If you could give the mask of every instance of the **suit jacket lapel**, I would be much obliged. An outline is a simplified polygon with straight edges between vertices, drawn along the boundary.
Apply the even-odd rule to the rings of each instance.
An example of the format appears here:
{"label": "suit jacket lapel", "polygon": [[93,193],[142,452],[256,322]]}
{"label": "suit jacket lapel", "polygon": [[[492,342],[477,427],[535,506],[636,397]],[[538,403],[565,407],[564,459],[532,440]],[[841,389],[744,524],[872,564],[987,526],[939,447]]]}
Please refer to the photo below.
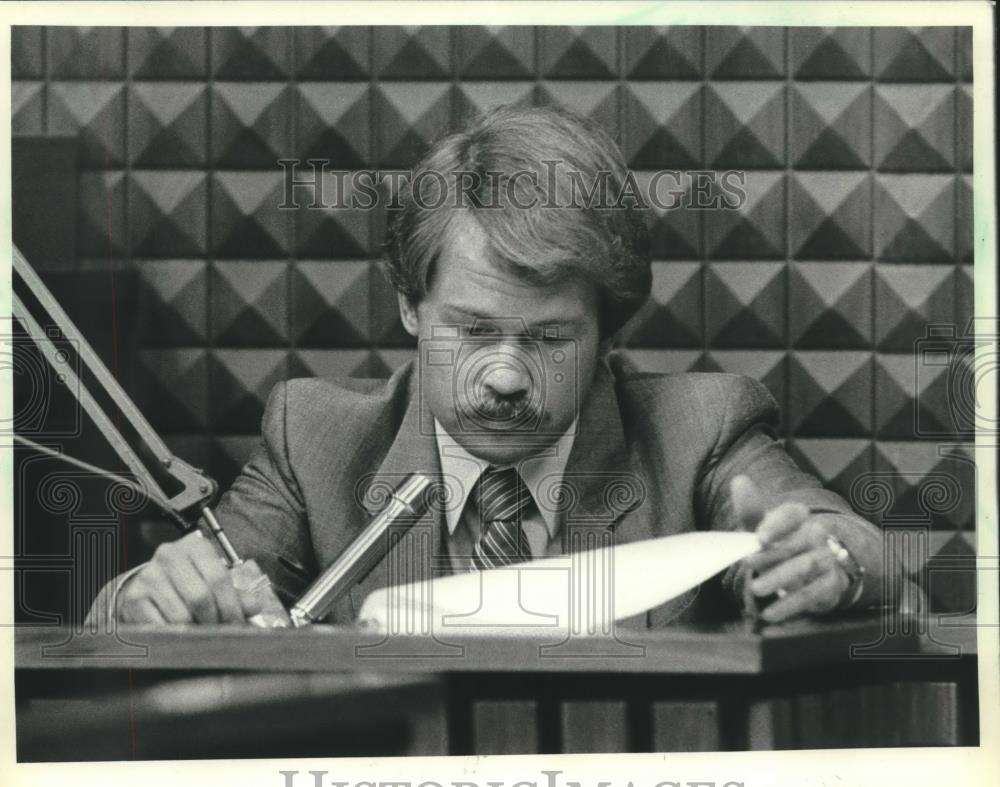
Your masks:
{"label": "suit jacket lapel", "polygon": [[[433,422],[417,390],[418,376],[414,369],[410,376],[407,404],[397,435],[376,472],[370,476],[362,500],[369,516],[373,516],[383,508],[386,500],[385,493],[397,487],[407,475],[418,471],[441,479],[441,469],[434,432],[420,426]],[[444,511],[442,505],[432,505],[402,538],[390,537],[389,549],[373,568],[350,592],[355,615],[368,593],[390,584],[404,584],[423,580],[439,572],[447,557],[442,540],[444,529]]]}
{"label": "suit jacket lapel", "polygon": [[597,368],[594,382],[581,410],[577,432],[566,468],[564,480],[574,501],[563,513],[562,528],[564,552],[572,552],[598,545],[610,538],[624,542],[652,537],[650,505],[647,499],[649,483],[639,461],[627,445],[613,375],[606,363],[602,362]]}

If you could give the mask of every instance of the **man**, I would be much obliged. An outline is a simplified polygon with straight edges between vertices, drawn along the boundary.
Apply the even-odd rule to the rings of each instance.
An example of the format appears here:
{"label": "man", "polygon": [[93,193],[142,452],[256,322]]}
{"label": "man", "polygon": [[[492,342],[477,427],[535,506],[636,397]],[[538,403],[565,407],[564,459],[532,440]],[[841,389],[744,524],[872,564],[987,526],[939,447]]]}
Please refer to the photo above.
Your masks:
{"label": "man", "polygon": [[[265,411],[260,445],[215,512],[241,556],[255,559],[288,606],[361,532],[383,491],[414,471],[446,479],[447,504],[436,507],[408,536],[416,561],[383,560],[332,610],[332,621],[350,622],[372,588],[443,572],[473,570],[580,549],[580,522],[617,544],[699,529],[756,530],[765,549],[701,589],[647,614],[645,625],[716,617],[770,598],[761,615],[771,622],[882,603],[882,542],[877,528],[854,515],[846,503],[797,468],[776,440],[777,406],[762,385],[740,376],[705,374],[652,375],[640,373],[611,349],[619,330],[649,296],[651,277],[642,206],[629,189],[629,175],[616,145],[595,125],[562,109],[501,108],[438,143],[414,172],[393,225],[388,248],[387,274],[397,291],[402,324],[419,342],[418,356],[386,381],[293,380],[275,387]],[[210,541],[196,532],[164,546],[119,588],[113,612],[129,623],[245,622],[259,606],[237,593]]]}

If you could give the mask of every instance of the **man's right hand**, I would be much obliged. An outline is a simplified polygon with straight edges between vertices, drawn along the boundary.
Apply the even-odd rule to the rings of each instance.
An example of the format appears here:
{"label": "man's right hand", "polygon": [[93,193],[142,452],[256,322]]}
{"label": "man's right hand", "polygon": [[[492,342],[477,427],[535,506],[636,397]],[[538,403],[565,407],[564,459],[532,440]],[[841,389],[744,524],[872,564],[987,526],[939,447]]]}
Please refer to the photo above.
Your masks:
{"label": "man's right hand", "polygon": [[239,594],[233,584],[228,568],[210,541],[198,530],[175,541],[158,546],[151,561],[118,589],[117,613],[119,622],[133,624],[200,623],[246,623],[249,618],[261,612],[260,604],[253,594]]}

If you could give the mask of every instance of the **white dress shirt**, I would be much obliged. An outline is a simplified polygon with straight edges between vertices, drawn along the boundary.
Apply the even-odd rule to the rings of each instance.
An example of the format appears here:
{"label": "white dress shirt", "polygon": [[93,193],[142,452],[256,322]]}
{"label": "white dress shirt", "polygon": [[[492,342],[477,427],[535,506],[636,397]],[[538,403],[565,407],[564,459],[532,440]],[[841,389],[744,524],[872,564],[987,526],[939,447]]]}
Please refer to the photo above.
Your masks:
{"label": "white dress shirt", "polygon": [[[435,418],[435,434],[444,481],[450,493],[445,515],[448,534],[446,541],[452,567],[455,572],[468,571],[472,566],[471,555],[480,535],[480,523],[474,506],[467,506],[468,497],[482,473],[491,463],[471,454],[451,437]],[[561,540],[557,538],[561,524],[561,516],[548,501],[554,500],[554,489],[562,483],[565,469],[574,440],[576,422],[555,442],[538,453],[516,463],[516,467],[535,503],[527,507],[522,516],[521,524],[527,537],[533,559],[562,553]]]}

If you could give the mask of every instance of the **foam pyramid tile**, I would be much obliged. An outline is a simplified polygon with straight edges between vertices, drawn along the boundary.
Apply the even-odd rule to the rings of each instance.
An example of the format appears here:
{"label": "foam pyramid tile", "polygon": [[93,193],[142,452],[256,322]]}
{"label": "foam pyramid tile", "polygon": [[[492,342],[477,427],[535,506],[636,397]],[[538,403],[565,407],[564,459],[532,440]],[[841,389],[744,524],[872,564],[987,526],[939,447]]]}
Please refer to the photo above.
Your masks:
{"label": "foam pyramid tile", "polygon": [[871,472],[872,460],[872,450],[870,441],[861,439],[807,439],[790,440],[786,444],[786,449],[802,469],[818,477],[826,487],[849,500],[852,486],[856,479]]}
{"label": "foam pyramid tile", "polygon": [[407,362],[416,358],[415,350],[399,349],[384,349],[380,348],[373,351],[370,360],[371,365],[369,375],[373,377],[387,377]]}
{"label": "foam pyramid tile", "polygon": [[918,339],[926,335],[927,324],[951,322],[954,318],[955,293],[954,288],[954,268],[949,265],[887,265],[876,268],[875,297],[878,308],[876,314],[876,339],[880,350],[888,352],[912,352]]}
{"label": "foam pyramid tile", "polygon": [[135,255],[157,257],[198,256],[206,253],[206,208],[207,186],[205,173],[198,171],[134,171],[129,182],[129,212],[130,248]]}
{"label": "foam pyramid tile", "polygon": [[11,83],[11,135],[38,135],[42,133],[44,105],[43,97],[44,93],[44,82],[16,81]]}
{"label": "foam pyramid tile", "polygon": [[793,434],[804,437],[818,437],[861,438],[869,435],[872,425],[871,410],[872,362],[870,353],[850,351],[799,351],[791,354],[789,385],[789,423]]}
{"label": "foam pyramid tile", "polygon": [[371,75],[371,28],[362,26],[328,27],[294,27],[296,75],[301,80],[366,80]]}
{"label": "foam pyramid tile", "polygon": [[289,157],[291,152],[290,135],[291,91],[282,83],[252,82],[217,82],[213,84],[212,103],[211,142],[215,167],[230,169],[275,169],[279,160]]}
{"label": "foam pyramid tile", "polygon": [[964,262],[972,262],[974,258],[974,235],[973,206],[974,208],[972,175],[963,175],[958,181],[958,211],[956,233],[957,231],[957,260]]}
{"label": "foam pyramid tile", "polygon": [[965,172],[971,172],[973,163],[973,94],[971,85],[961,85],[957,91],[958,113],[957,132],[958,130],[957,148],[958,163]]}
{"label": "foam pyramid tile", "polygon": [[909,175],[880,175],[876,178],[875,199],[875,254],[880,259],[895,261],[951,261],[954,256],[954,234],[955,178],[947,175]]}
{"label": "foam pyramid tile", "polygon": [[618,84],[613,82],[589,82],[549,81],[540,83],[539,103],[563,105],[599,124],[607,134],[618,143],[621,139],[621,131],[618,112],[620,91]]}
{"label": "foam pyramid tile", "polygon": [[614,27],[587,26],[583,27],[540,27],[540,75],[545,78],[591,79],[613,78],[617,73],[617,31]]}
{"label": "foam pyramid tile", "polygon": [[128,70],[130,76],[137,79],[202,79],[207,73],[206,31],[202,27],[131,27],[126,29]]}
{"label": "foam pyramid tile", "polygon": [[476,117],[500,105],[510,104],[529,106],[534,104],[536,91],[534,82],[498,81],[496,82],[466,82],[458,85],[455,101],[457,115],[464,120]]}
{"label": "foam pyramid tile", "polygon": [[875,92],[875,125],[874,154],[876,166],[883,171],[950,171],[954,169],[955,90],[951,85],[896,85],[878,85]]}
{"label": "foam pyramid tile", "polygon": [[796,79],[865,79],[871,75],[871,28],[843,27],[824,28],[812,27],[802,27],[789,29],[792,73]]}
{"label": "foam pyramid tile", "polygon": [[797,172],[792,177],[791,207],[792,251],[797,259],[869,259],[872,253],[871,232],[871,178],[866,172],[823,173]]}
{"label": "foam pyramid tile", "polygon": [[295,265],[292,288],[292,305],[293,336],[298,347],[340,348],[366,345],[369,340],[371,313],[370,262],[340,262],[300,261]]}
{"label": "foam pyramid tile", "polygon": [[706,372],[718,372],[748,376],[765,385],[784,413],[785,403],[785,363],[786,353],[782,351],[750,350],[711,350],[707,354],[702,367]]}
{"label": "foam pyramid tile", "polygon": [[417,347],[417,341],[405,329],[400,319],[397,294],[380,270],[375,270],[371,278],[372,290],[371,337],[377,348]]}
{"label": "foam pyramid tile", "polygon": [[12,25],[10,29],[11,71],[12,79],[24,79],[39,78],[44,75],[45,69],[43,58],[44,53],[43,42],[45,35],[45,30],[42,26]]}
{"label": "foam pyramid tile", "polygon": [[209,399],[212,422],[216,431],[250,435],[259,435],[264,406],[274,385],[287,378],[286,350],[247,349],[213,350],[210,355],[209,384]]}
{"label": "foam pyramid tile", "polygon": [[646,304],[629,323],[626,341],[630,347],[701,347],[703,340],[702,317],[703,302],[701,266],[697,263],[667,262],[654,262],[652,266],[653,274],[652,292]]}
{"label": "foam pyramid tile", "polygon": [[746,173],[745,188],[746,198],[738,209],[708,211],[705,215],[705,234],[709,257],[715,259],[780,259],[785,256],[786,240],[785,206],[786,202],[784,172],[775,172],[754,171]]}
{"label": "foam pyramid tile", "polygon": [[704,353],[700,350],[676,350],[642,349],[628,349],[627,355],[641,371],[653,373],[683,373],[703,370],[704,360]]}
{"label": "foam pyramid tile", "polygon": [[451,29],[440,26],[416,26],[408,27],[394,26],[379,31],[374,40],[374,64],[376,74],[383,79],[418,79],[423,80],[446,79],[452,75],[451,48]]}
{"label": "foam pyramid tile", "polygon": [[288,78],[290,71],[290,45],[291,27],[214,27],[210,29],[211,43],[211,71],[214,78],[222,80],[282,80]]}
{"label": "foam pyramid tile", "polygon": [[893,442],[886,441],[876,444],[875,472],[883,474],[892,492],[881,518],[882,523],[925,525],[935,528],[950,529],[969,526],[974,509],[975,465],[968,454],[945,444],[922,441]]}
{"label": "foam pyramid tile", "polygon": [[459,27],[455,30],[457,51],[456,60],[458,74],[461,78],[494,80],[533,78],[535,71],[535,31],[525,26],[498,27],[480,26]]}
{"label": "foam pyramid tile", "polygon": [[129,158],[135,168],[176,168],[205,166],[207,157],[205,129],[207,105],[207,92],[203,85],[196,83],[165,82],[161,83],[136,82],[131,85],[129,94],[128,127]]}
{"label": "foam pyramid tile", "polygon": [[887,81],[909,81],[920,82],[949,81],[953,79],[955,66],[954,29],[945,27],[910,28],[892,27],[874,28],[874,70],[877,79]]}
{"label": "foam pyramid tile", "polygon": [[249,173],[234,172],[230,173],[216,173],[212,182],[212,212],[211,247],[217,256],[244,258],[283,257],[288,251],[289,240],[288,235],[289,212],[279,208],[283,198],[284,186],[282,172]]}
{"label": "foam pyramid tile", "polygon": [[709,26],[707,30],[706,56],[708,73],[712,78],[725,79],[781,79],[785,73],[785,30],[777,27],[753,27]]}
{"label": "foam pyramid tile", "polygon": [[213,477],[217,479],[222,489],[227,489],[239,474],[261,442],[259,437],[244,435],[225,435],[216,437],[213,442],[210,462]]}
{"label": "foam pyramid tile", "polygon": [[795,167],[805,169],[863,169],[871,165],[871,91],[866,83],[841,83],[818,82],[796,84],[791,92],[791,158]]}
{"label": "foam pyramid tile", "polygon": [[633,172],[641,194],[648,196],[647,222],[649,226],[652,256],[663,259],[691,259],[700,257],[702,248],[701,224],[704,211],[684,207],[695,203],[693,175],[677,171],[676,176],[665,171],[649,172]]}
{"label": "foam pyramid tile", "polygon": [[862,263],[800,263],[790,267],[789,329],[791,342],[798,348],[819,349],[834,347],[845,349],[869,349],[872,345],[872,271],[870,265]]}
{"label": "foam pyramid tile", "polygon": [[329,167],[341,169],[357,169],[372,165],[372,153],[370,145],[371,131],[371,93],[366,83],[340,83],[302,84],[298,86],[296,154],[299,159],[317,158],[329,162]]}
{"label": "foam pyramid tile", "polygon": [[[927,562],[927,593],[930,607],[933,612],[966,613],[974,612],[977,604],[977,573],[982,571],[985,560],[976,556],[975,533],[968,530],[960,530],[954,533],[934,530],[931,534],[931,557]],[[968,523],[956,523],[959,528],[968,528],[972,526],[974,512],[970,511]],[[935,536],[948,538],[938,543]]]}
{"label": "foam pyramid tile", "polygon": [[624,92],[625,159],[629,167],[651,169],[678,167],[698,167],[701,161],[702,95],[700,83],[676,83],[667,84],[637,84],[625,86]]}
{"label": "foam pyramid tile", "polygon": [[378,160],[383,168],[410,168],[424,155],[431,141],[451,126],[452,92],[450,83],[423,82],[418,83],[382,83],[378,86],[376,104],[380,119],[378,148]]}
{"label": "foam pyramid tile", "polygon": [[203,349],[172,348],[159,350],[143,350],[139,356],[144,400],[158,404],[146,410],[155,429],[167,432],[196,432],[208,428],[207,352]]}
{"label": "foam pyramid tile", "polygon": [[[210,440],[201,434],[168,434],[162,436],[171,453],[195,467],[206,471],[210,476],[219,480],[217,475],[210,469],[212,459],[211,455],[212,449]],[[159,541],[153,542],[158,545]],[[228,488],[224,486],[220,488]]]}
{"label": "foam pyramid tile", "polygon": [[785,98],[784,83],[757,82],[753,83],[729,82],[710,82],[705,95],[705,148],[706,162],[710,167],[759,168],[775,168],[783,165],[785,140]]}
{"label": "foam pyramid tile", "polygon": [[116,170],[80,172],[78,183],[79,194],[77,220],[77,253],[81,257],[110,258],[124,256],[126,248],[125,228],[126,181],[124,172]]}
{"label": "foam pyramid tile", "polygon": [[[920,437],[969,442],[976,431],[993,439],[998,431],[996,421],[984,406],[984,397],[988,395],[988,384],[996,372],[997,319],[976,317],[959,324],[949,321],[927,325],[925,336],[915,343],[915,371],[918,391],[934,391],[923,396],[935,402],[938,397],[944,397],[947,404],[948,421],[928,419],[917,423]],[[959,269],[959,282],[967,283],[972,273]],[[939,414],[944,414],[945,408],[936,408]]]}
{"label": "foam pyramid tile", "polygon": [[[320,176],[322,185],[315,189],[296,192],[295,197],[298,207],[286,213],[294,214],[296,253],[301,257],[349,259],[367,256],[372,247],[370,229],[374,211],[360,207],[351,207],[356,193],[349,178],[338,178],[333,171],[327,171]],[[300,179],[313,176],[307,171],[297,175]],[[309,207],[315,203],[318,207]]]}
{"label": "foam pyramid tile", "polygon": [[710,263],[707,270],[706,287],[706,313],[708,321],[709,341],[713,347],[745,347],[762,348],[779,347],[785,345],[785,327],[784,306],[786,298],[786,282],[785,265],[781,263],[736,262],[732,263]]}
{"label": "foam pyramid tile", "polygon": [[142,260],[137,263],[142,288],[139,302],[142,313],[147,316],[149,325],[143,344],[155,346],[180,346],[203,345],[207,338],[207,263],[203,260]]}
{"label": "foam pyramid tile", "polygon": [[964,81],[969,82],[973,81],[973,58],[972,29],[969,27],[961,27],[957,29],[958,45],[958,67],[959,77]]}
{"label": "foam pyramid tile", "polygon": [[627,78],[637,80],[679,79],[699,79],[702,75],[702,30],[693,26],[656,27],[652,26],[624,27],[625,73]]}
{"label": "foam pyramid tile", "polygon": [[370,377],[371,353],[368,349],[335,349],[298,350],[289,358],[289,377],[313,377],[331,380],[349,377],[361,378]]}
{"label": "foam pyramid tile", "polygon": [[211,270],[210,302],[212,337],[215,346],[242,347],[282,346],[288,343],[288,303],[287,262],[229,261],[213,263]]}
{"label": "foam pyramid tile", "polygon": [[55,79],[78,78],[105,80],[124,77],[124,27],[79,27],[59,26],[46,29],[47,46],[48,74]]}
{"label": "foam pyramid tile", "polygon": [[912,440],[925,435],[944,435],[954,430],[949,404],[949,377],[947,368],[921,364],[921,358],[912,354],[876,356],[875,416],[878,437],[891,440]]}
{"label": "foam pyramid tile", "polygon": [[75,136],[78,141],[78,163],[85,167],[110,168],[124,164],[124,85],[120,82],[51,82],[48,92],[48,133]]}
{"label": "foam pyramid tile", "polygon": [[956,314],[960,320],[974,313],[974,283],[973,266],[961,266],[956,271]]}

